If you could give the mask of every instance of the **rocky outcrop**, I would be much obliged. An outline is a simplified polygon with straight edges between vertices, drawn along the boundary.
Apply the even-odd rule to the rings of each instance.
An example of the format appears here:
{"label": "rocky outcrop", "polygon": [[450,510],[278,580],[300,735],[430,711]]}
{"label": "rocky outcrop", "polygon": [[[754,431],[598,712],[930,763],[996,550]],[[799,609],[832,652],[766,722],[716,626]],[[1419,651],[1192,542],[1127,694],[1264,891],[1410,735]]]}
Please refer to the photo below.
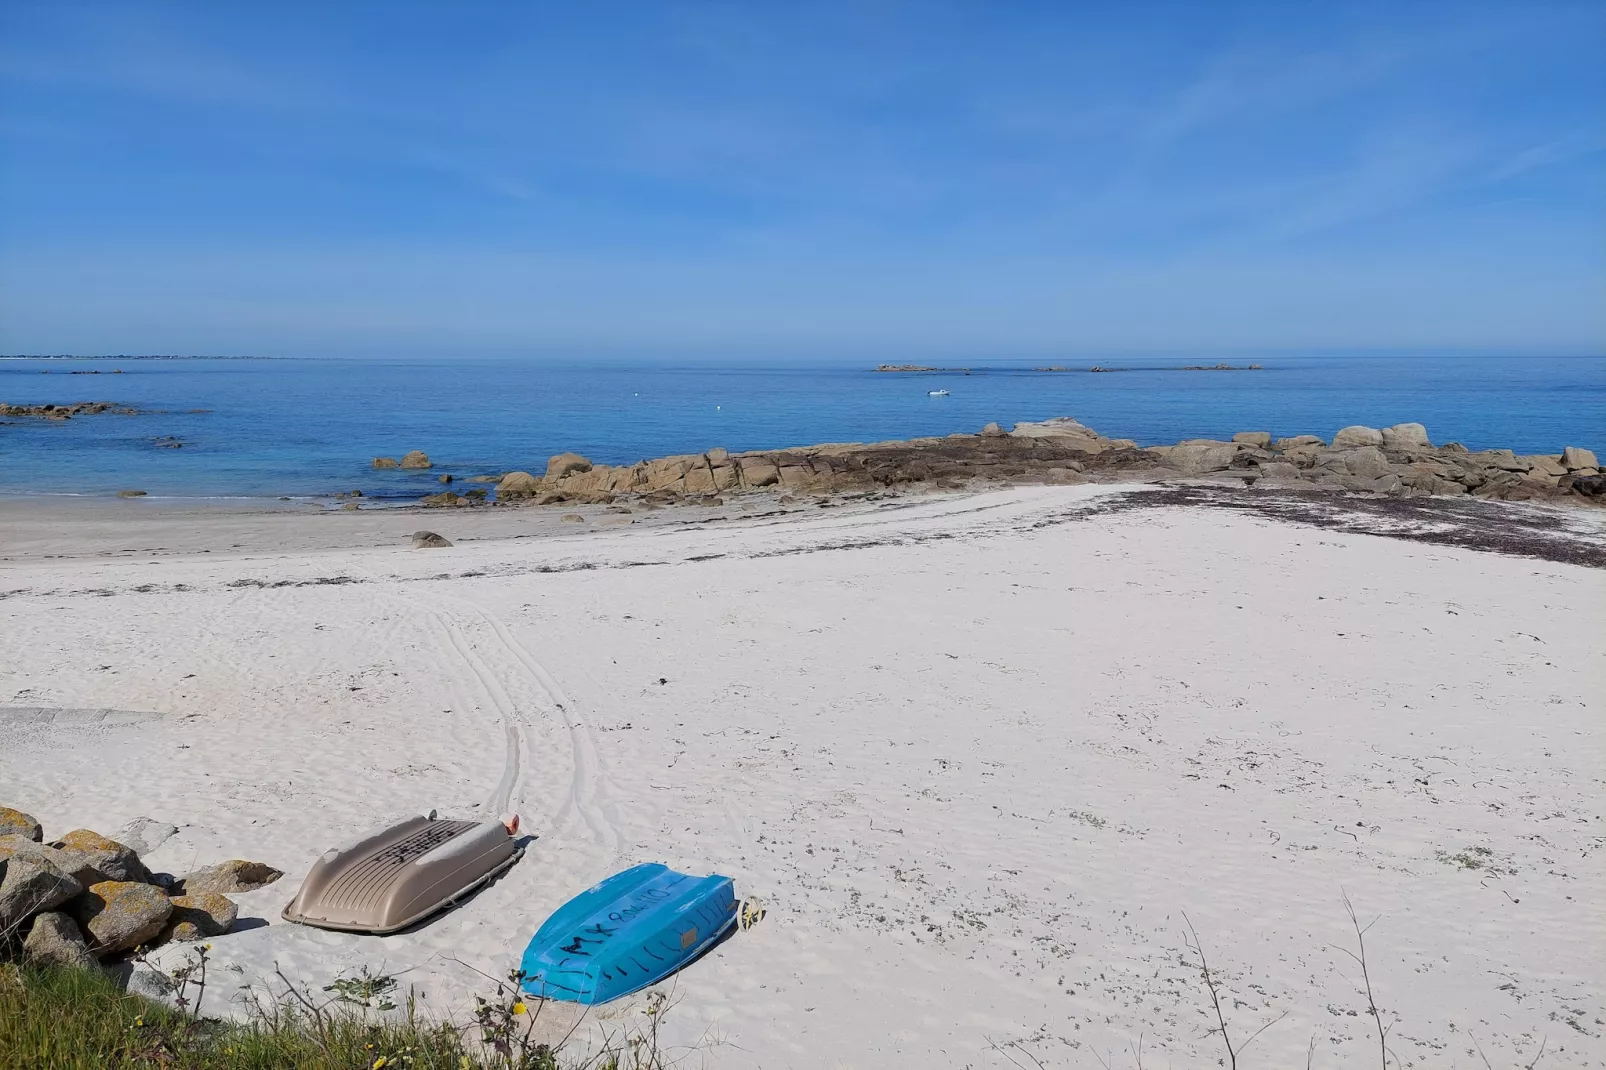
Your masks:
{"label": "rocky outcrop", "polygon": [[42,841],[42,829],[40,823],[30,815],[16,809],[0,806],[0,837],[15,835],[33,841]]}
{"label": "rocky outcrop", "polygon": [[399,463],[396,458],[390,457],[375,457],[372,461],[372,467],[376,469],[394,469],[399,467]]}
{"label": "rocky outcrop", "polygon": [[423,451],[413,450],[406,453],[399,462],[399,467],[403,469],[427,469],[432,468],[432,463],[427,455]]}
{"label": "rocky outcrop", "polygon": [[[1315,434],[1275,438],[1268,432],[1238,432],[1231,441],[1192,439],[1173,445],[1139,447],[1132,440],[1107,438],[1071,417],[1018,423],[1010,430],[991,422],[977,433],[872,443],[840,443],[733,454],[724,449],[644,460],[630,465],[595,464],[576,454],[555,454],[541,479],[526,471],[508,472],[496,488],[498,503],[607,504],[624,495],[657,506],[767,489],[791,495],[866,492],[909,484],[954,490],[977,482],[1063,482],[1073,476],[1078,480],[1151,480],[1180,477],[1241,478],[1247,483],[1316,487],[1389,495],[1468,494],[1515,500],[1564,499],[1595,503],[1593,454],[1574,447],[1562,455],[1518,456],[1508,450],[1470,451],[1454,442],[1435,448],[1422,424],[1403,423],[1381,430],[1357,425],[1341,429],[1329,444]],[[437,496],[441,504],[480,504],[467,498],[452,502]]]}
{"label": "rocky outcrop", "polygon": [[411,537],[412,548],[447,548],[453,546],[450,541],[436,533],[429,531],[416,531]]}
{"label": "rocky outcrop", "polygon": [[206,893],[231,894],[255,890],[277,881],[284,874],[279,870],[260,862],[233,859],[192,873],[181,878],[182,894],[192,896]]}
{"label": "rocky outcrop", "polygon": [[86,936],[91,952],[102,958],[150,942],[161,933],[173,909],[172,903],[160,888],[144,883],[108,881],[92,885],[73,901],[72,908],[75,919]]}
{"label": "rocky outcrop", "polygon": [[0,417],[36,417],[51,420],[64,420],[81,415],[96,415],[109,412],[120,414],[135,414],[140,410],[117,403],[99,401],[61,404],[56,403],[33,405],[23,405],[0,403]]}

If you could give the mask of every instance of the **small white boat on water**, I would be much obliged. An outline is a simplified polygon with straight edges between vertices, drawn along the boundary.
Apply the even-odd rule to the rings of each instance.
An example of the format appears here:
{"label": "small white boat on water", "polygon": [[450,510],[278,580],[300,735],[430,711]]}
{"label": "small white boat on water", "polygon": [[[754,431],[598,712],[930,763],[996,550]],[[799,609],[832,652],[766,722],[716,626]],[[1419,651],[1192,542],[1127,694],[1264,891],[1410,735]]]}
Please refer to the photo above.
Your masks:
{"label": "small white boat on water", "polygon": [[950,396],[950,392],[945,389],[934,390],[928,391],[928,396],[935,397],[946,397]]}

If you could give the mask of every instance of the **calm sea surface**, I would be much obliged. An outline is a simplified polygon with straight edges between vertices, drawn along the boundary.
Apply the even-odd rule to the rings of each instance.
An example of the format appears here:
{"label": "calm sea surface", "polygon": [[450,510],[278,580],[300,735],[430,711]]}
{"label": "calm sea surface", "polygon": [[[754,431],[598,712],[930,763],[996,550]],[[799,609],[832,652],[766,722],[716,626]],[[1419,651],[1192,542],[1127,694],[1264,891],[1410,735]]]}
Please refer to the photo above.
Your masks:
{"label": "calm sea surface", "polygon": [[[1125,358],[1103,362],[1123,373],[1035,373],[1026,365],[972,365],[972,373],[879,374],[872,359],[851,364],[582,366],[508,359],[394,360],[0,360],[0,402],[36,404],[106,399],[150,411],[138,416],[85,416],[64,423],[27,419],[0,420],[0,495],[103,494],[134,487],[162,496],[314,496],[357,487],[372,497],[401,499],[431,491],[440,472],[466,475],[520,468],[541,472],[549,454],[570,449],[607,464],[723,446],[733,451],[833,441],[866,441],[977,430],[984,424],[1071,415],[1108,435],[1152,444],[1252,430],[1328,436],[1344,425],[1421,421],[1434,439],[1539,454],[1575,444],[1606,453],[1606,357],[1429,357],[1409,356],[1263,358],[1260,372],[1166,371],[1193,359]],[[374,471],[370,460],[424,449],[437,466],[426,474]],[[154,443],[174,435],[184,447],[164,450]]]}

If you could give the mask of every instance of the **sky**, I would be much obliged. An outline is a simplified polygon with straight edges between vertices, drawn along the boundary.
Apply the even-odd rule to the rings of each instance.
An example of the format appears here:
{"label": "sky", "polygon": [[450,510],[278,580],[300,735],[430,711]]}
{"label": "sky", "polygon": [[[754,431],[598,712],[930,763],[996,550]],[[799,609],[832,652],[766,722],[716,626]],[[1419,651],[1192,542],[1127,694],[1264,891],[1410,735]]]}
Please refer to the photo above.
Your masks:
{"label": "sky", "polygon": [[1442,350],[1534,353],[1606,352],[1606,5],[1589,2],[1321,3],[730,2],[169,3],[0,0],[0,353],[658,354],[999,356],[1143,351]]}

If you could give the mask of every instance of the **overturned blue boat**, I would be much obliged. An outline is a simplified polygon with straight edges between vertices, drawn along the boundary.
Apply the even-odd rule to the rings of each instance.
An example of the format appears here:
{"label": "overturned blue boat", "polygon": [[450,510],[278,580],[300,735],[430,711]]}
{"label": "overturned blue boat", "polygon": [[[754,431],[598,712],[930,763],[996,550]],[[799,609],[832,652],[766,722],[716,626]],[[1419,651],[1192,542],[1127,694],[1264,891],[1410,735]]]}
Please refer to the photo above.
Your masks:
{"label": "overturned blue boat", "polygon": [[676,872],[661,864],[648,862],[608,878],[564,904],[537,931],[522,957],[523,990],[534,996],[591,1005],[604,1003],[647,987],[692,961],[735,924],[737,907],[732,880],[722,876],[697,877]]}

